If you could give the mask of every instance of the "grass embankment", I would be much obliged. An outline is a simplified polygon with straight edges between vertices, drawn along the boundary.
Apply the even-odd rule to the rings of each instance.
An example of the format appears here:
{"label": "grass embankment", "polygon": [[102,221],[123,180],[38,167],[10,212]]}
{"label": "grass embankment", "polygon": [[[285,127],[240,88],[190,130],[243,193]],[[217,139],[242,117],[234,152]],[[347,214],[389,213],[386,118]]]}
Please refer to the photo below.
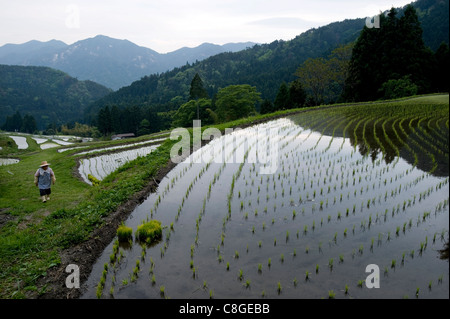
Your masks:
{"label": "grass embankment", "polygon": [[[97,186],[92,187],[77,179],[73,173],[77,164],[76,156],[72,156],[74,151],[58,153],[56,149],[42,150],[33,139],[27,137],[29,148],[25,150],[19,150],[13,141],[5,135],[0,135],[0,156],[19,158],[20,163],[0,167],[0,298],[24,298],[46,292],[46,286],[37,286],[38,279],[46,275],[48,270],[61,264],[60,254],[64,249],[75,246],[91,237],[94,230],[104,225],[104,220],[120,206],[128,201],[133,195],[141,190],[162,170],[167,167],[170,157],[170,150],[176,141],[167,140],[155,151],[148,156],[129,163],[110,175]],[[57,180],[52,189],[52,199],[44,204],[40,201],[38,190],[33,183],[33,175],[42,160],[48,161],[55,172]],[[318,109],[323,107],[311,107],[313,108],[280,111],[275,113],[251,117],[214,126],[222,131],[226,128],[242,127],[291,114]],[[418,97],[411,100],[403,100],[399,103],[448,104],[448,95]],[[104,142],[86,145],[103,146],[111,146],[120,142]],[[128,141],[143,141],[142,137]]]}
{"label": "grass embankment", "polygon": [[[98,187],[92,187],[75,178],[73,174],[77,159],[66,153],[59,153],[54,149],[43,150],[30,138],[26,138],[30,146],[26,151],[10,145],[2,150],[12,157],[20,158],[20,163],[6,166],[0,166],[0,189],[1,199],[0,218],[4,221],[0,230],[0,298],[27,298],[27,292],[44,293],[46,287],[35,287],[38,277],[45,276],[48,269],[60,263],[60,251],[86,240],[95,229],[102,225],[104,218],[124,203],[134,194],[145,187],[151,178],[155,176],[159,170],[167,165],[173,142],[169,140],[151,154],[152,156],[138,159],[122,167],[103,181]],[[40,201],[38,188],[33,184],[33,176],[42,160],[49,161],[57,179],[52,191],[51,200],[44,204]],[[7,138],[1,137],[4,145]]]}

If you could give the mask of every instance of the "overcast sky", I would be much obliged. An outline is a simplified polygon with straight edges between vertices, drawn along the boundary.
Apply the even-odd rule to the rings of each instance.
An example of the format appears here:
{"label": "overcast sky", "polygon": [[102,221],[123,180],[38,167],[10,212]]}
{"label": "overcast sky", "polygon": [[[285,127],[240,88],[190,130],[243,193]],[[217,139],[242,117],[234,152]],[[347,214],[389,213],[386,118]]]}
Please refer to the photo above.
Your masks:
{"label": "overcast sky", "polygon": [[47,41],[53,39],[61,40],[68,44],[100,34],[119,39],[127,39],[141,46],[150,48],[160,53],[170,52],[185,46],[193,47],[205,42],[220,44],[232,42],[247,42],[269,43],[275,40],[289,40],[311,28],[346,19],[371,17],[392,7],[400,7],[412,2],[411,0],[347,0],[343,1],[331,0],[128,0],[124,1],[108,0],[0,0],[0,46],[9,43],[22,43],[32,40]]}

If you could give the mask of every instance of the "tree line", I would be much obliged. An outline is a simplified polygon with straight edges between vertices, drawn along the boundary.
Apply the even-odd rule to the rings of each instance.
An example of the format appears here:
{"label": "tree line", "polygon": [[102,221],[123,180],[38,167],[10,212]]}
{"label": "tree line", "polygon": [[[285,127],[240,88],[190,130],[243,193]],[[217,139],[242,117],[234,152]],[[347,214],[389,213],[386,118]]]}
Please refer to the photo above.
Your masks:
{"label": "tree line", "polygon": [[21,115],[19,111],[15,111],[17,112],[11,116],[7,116],[5,122],[1,127],[2,130],[7,131],[14,132],[33,133],[37,132],[37,125],[34,116],[27,114],[23,117]]}

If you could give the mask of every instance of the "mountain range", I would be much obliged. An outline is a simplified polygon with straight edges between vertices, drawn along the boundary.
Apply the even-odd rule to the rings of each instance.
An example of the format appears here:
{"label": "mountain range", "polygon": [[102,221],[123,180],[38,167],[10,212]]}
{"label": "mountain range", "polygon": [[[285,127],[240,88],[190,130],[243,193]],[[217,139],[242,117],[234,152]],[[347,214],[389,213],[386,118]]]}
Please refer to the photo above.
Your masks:
{"label": "mountain range", "polygon": [[119,40],[102,35],[78,41],[70,45],[58,40],[53,40],[46,42],[34,40],[21,44],[6,44],[0,47],[0,64],[27,66],[45,66],[60,70],[80,80],[91,80],[114,90],[128,85],[146,75],[164,72],[188,63],[192,63],[223,52],[236,52],[254,46],[252,42],[240,43],[231,43],[223,45],[204,43],[197,47],[191,48],[184,47],[172,52],[161,54],[151,49],[139,46],[127,40]]}

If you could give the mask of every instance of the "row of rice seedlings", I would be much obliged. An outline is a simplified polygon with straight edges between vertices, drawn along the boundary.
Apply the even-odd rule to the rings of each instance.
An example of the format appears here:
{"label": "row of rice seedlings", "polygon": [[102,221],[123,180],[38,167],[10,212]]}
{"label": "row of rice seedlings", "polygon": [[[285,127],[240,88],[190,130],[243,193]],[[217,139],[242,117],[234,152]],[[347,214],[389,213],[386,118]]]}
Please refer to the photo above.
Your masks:
{"label": "row of rice seedlings", "polygon": [[131,161],[139,157],[148,155],[160,145],[154,145],[152,146],[144,147],[127,151],[97,156],[83,159],[79,168],[79,171],[82,176],[85,176],[85,181],[90,173],[99,180],[101,180],[127,162]]}

